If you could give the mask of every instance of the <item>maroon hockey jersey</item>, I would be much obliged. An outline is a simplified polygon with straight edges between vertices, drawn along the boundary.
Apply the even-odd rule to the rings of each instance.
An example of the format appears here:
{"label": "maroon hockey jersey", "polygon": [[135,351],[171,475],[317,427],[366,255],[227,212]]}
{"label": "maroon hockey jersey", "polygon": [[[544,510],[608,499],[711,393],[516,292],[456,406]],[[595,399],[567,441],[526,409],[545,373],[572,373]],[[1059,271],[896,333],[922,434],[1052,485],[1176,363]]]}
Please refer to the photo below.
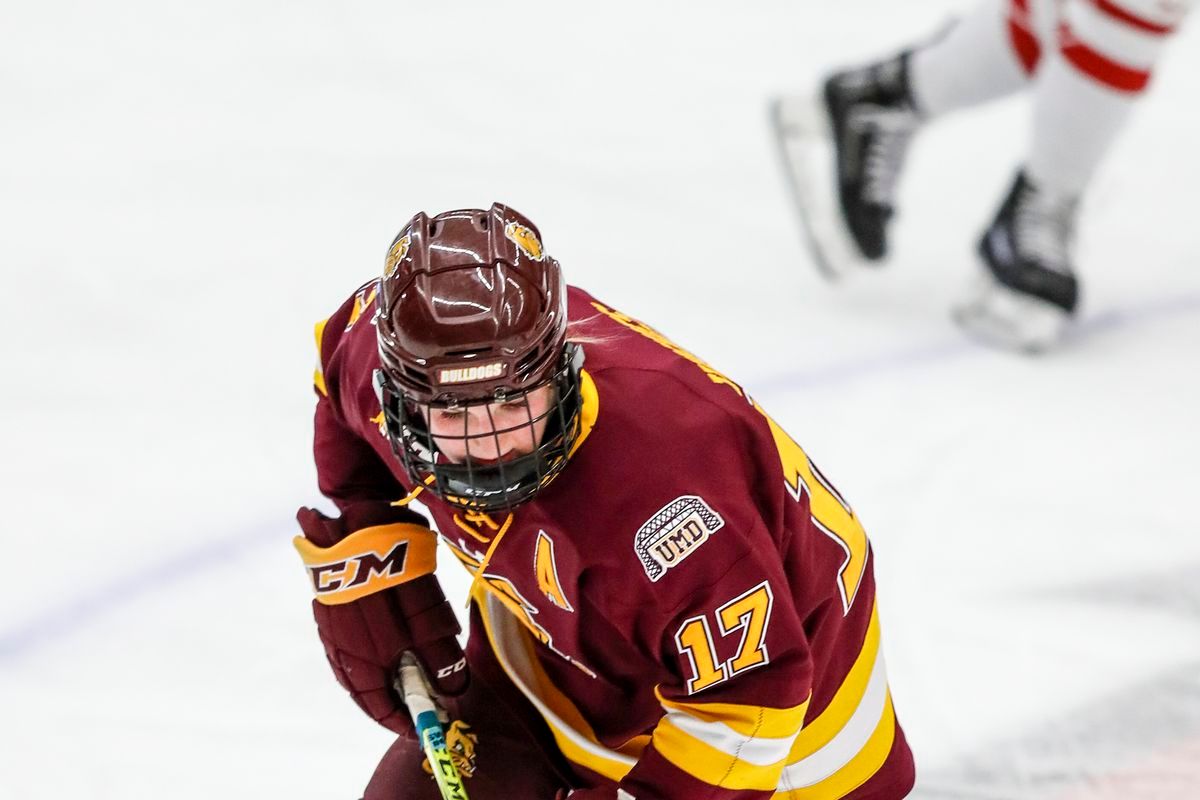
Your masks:
{"label": "maroon hockey jersey", "polygon": [[[623,798],[900,798],[913,784],[912,758],[895,715],[884,669],[869,541],[852,509],[788,435],[735,383],[644,325],[571,288],[568,337],[583,342],[582,435],[564,472],[527,503],[505,516],[464,512],[425,492],[416,499],[445,543],[475,578],[473,593],[498,662],[546,721],[562,753],[590,780],[617,782]],[[376,283],[369,283],[319,327],[315,452],[321,491],[340,506],[363,499],[396,500],[414,491],[384,434],[371,374],[378,364],[374,326]]]}

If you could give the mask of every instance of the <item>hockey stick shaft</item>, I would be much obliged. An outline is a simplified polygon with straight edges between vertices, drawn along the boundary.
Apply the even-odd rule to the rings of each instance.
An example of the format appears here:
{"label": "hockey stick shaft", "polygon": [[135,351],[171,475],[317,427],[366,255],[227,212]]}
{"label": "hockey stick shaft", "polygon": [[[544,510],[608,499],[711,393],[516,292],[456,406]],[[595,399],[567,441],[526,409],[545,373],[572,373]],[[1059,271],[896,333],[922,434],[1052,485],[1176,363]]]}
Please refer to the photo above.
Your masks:
{"label": "hockey stick shaft", "polygon": [[412,653],[406,653],[402,659],[396,683],[408,709],[423,751],[427,757],[435,779],[444,800],[469,800],[462,777],[456,767],[446,743],[444,729],[438,716],[437,709],[419,665]]}

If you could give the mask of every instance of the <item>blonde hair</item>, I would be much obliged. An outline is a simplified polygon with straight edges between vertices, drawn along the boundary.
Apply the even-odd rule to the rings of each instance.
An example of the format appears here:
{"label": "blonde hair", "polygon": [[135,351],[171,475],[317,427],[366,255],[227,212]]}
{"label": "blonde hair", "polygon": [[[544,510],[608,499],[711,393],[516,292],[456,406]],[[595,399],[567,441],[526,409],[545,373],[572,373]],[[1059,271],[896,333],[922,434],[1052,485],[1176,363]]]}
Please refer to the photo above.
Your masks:
{"label": "blonde hair", "polygon": [[587,318],[568,322],[566,332],[566,341],[573,344],[586,345],[591,344],[602,345],[616,340],[617,336],[612,333],[591,333],[586,330],[590,323],[601,318],[598,313]]}

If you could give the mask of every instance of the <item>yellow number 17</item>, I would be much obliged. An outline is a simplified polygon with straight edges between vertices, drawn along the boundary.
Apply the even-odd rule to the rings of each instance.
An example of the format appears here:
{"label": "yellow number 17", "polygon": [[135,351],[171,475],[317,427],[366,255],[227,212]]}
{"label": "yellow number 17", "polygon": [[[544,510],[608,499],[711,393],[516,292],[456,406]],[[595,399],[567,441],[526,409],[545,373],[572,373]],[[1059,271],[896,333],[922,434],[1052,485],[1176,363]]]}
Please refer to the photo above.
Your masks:
{"label": "yellow number 17", "polygon": [[735,656],[723,662],[717,662],[716,650],[707,614],[688,618],[682,623],[675,636],[675,641],[681,655],[687,655],[694,675],[687,682],[688,695],[693,694],[730,678],[739,673],[770,662],[765,640],[774,598],[768,582],[764,581],[718,608],[715,613],[720,635],[725,638],[740,629],[741,637]]}

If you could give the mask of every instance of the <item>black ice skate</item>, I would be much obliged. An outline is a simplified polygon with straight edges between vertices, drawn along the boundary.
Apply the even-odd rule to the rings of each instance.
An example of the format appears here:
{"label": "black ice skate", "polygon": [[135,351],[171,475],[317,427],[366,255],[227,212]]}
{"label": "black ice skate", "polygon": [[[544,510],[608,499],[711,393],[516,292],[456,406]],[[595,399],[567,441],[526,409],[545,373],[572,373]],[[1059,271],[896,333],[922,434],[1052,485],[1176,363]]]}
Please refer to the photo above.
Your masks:
{"label": "black ice skate", "polygon": [[819,97],[783,97],[772,105],[772,119],[787,177],[794,194],[806,235],[819,267],[827,277],[836,277],[861,264],[881,261],[887,254],[887,227],[894,213],[894,191],[909,143],[920,121],[908,88],[908,52],[889,60],[835,74],[826,80]]}
{"label": "black ice skate", "polygon": [[990,343],[1029,352],[1041,352],[1057,343],[1074,315],[1078,302],[1078,283],[1073,273],[1071,255],[1078,198],[1056,194],[1037,187],[1021,172],[995,218],[981,239],[978,250],[982,263],[982,275],[976,296],[955,311],[955,318],[967,331]]}

